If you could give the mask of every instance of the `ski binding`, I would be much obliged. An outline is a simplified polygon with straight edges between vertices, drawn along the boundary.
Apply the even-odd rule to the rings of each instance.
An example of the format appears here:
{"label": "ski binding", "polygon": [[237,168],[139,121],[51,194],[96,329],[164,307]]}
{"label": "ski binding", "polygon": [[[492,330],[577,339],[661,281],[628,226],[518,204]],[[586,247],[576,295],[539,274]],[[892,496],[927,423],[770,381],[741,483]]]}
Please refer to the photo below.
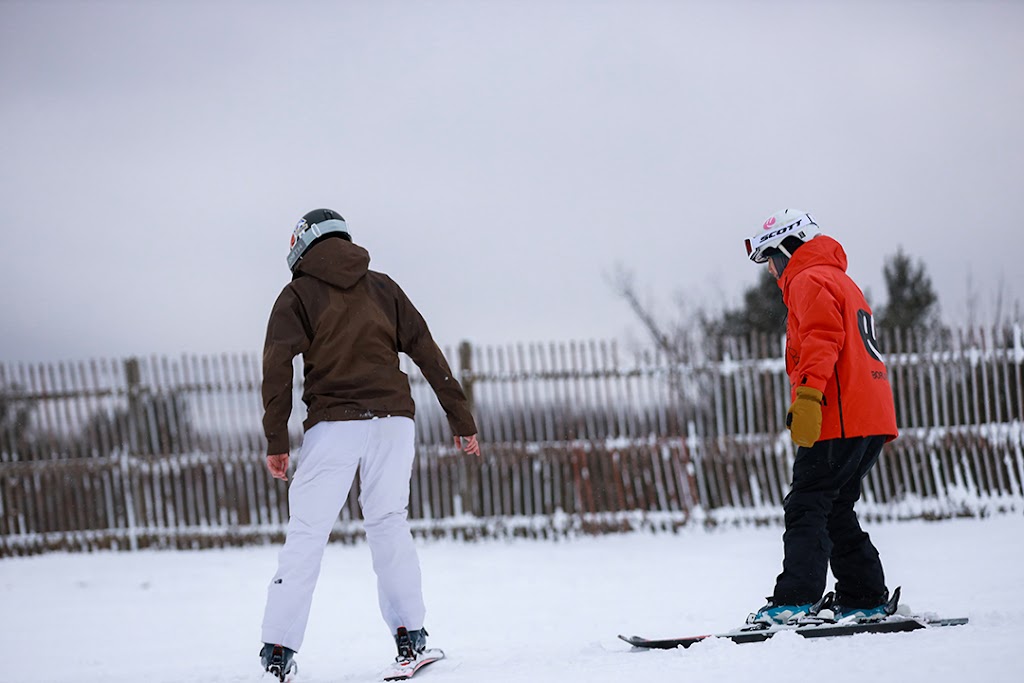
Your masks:
{"label": "ski binding", "polygon": [[387,681],[393,681],[406,680],[411,678],[420,670],[433,663],[445,658],[445,654],[442,650],[435,648],[429,648],[420,653],[415,659],[397,659],[384,673],[382,680]]}

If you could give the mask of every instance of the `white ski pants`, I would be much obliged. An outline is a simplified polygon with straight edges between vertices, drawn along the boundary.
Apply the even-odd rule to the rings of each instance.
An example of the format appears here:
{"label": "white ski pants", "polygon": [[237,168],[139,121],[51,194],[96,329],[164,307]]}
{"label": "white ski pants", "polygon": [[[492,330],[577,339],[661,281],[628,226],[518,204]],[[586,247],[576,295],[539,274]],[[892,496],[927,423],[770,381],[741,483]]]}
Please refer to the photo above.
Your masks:
{"label": "white ski pants", "polygon": [[422,628],[425,614],[419,562],[407,520],[411,468],[414,456],[414,421],[403,416],[373,419],[316,423],[305,435],[289,492],[289,519],[285,544],[280,552],[278,569],[269,586],[261,636],[264,643],[280,644],[298,651],[302,643],[315,587],[329,534],[349,493],[358,466],[360,474],[361,492],[359,499],[378,586],[379,606],[392,635],[401,625],[411,630]]}

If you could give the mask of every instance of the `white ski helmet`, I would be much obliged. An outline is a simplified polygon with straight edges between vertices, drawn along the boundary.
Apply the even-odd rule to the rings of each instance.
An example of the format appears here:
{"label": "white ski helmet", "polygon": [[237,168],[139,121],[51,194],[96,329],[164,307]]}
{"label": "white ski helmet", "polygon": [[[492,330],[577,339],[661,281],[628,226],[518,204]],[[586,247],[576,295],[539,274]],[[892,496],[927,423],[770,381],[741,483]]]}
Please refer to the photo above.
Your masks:
{"label": "white ski helmet", "polygon": [[777,212],[764,221],[761,231],[745,241],[748,258],[755,263],[766,263],[774,253],[781,253],[788,258],[792,256],[793,249],[787,247],[782,243],[792,237],[803,244],[822,233],[809,213],[794,209],[785,209]]}
{"label": "white ski helmet", "polygon": [[346,224],[342,216],[331,209],[316,209],[305,214],[301,220],[297,223],[290,241],[290,249],[287,259],[288,266],[293,272],[304,254],[316,240],[328,234],[336,234],[351,242],[351,237]]}

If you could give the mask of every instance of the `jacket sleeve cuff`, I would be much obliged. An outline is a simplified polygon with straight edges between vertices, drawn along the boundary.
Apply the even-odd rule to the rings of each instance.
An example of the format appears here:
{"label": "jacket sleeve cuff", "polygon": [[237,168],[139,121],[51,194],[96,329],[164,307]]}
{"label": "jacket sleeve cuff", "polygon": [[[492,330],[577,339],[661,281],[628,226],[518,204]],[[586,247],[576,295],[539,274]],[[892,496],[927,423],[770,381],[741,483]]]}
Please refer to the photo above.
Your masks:
{"label": "jacket sleeve cuff", "polygon": [[456,418],[449,415],[448,419],[450,427],[454,435],[459,436],[472,436],[478,433],[475,423],[471,415],[464,418]]}
{"label": "jacket sleeve cuff", "polygon": [[827,380],[813,377],[806,375],[802,375],[800,384],[796,386],[804,386],[812,388],[824,393],[827,384]]}
{"label": "jacket sleeve cuff", "polygon": [[283,435],[275,435],[271,437],[268,437],[267,455],[277,455],[289,453],[290,449],[290,444],[287,433]]}

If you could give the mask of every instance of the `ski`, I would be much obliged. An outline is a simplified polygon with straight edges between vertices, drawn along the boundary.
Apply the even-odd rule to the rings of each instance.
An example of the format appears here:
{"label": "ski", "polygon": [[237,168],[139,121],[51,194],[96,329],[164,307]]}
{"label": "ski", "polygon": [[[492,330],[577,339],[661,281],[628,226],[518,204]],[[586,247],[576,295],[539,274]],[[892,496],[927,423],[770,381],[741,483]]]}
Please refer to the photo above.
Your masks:
{"label": "ski", "polygon": [[753,625],[725,633],[701,635],[680,638],[650,639],[634,636],[619,635],[618,637],[638,649],[673,649],[678,647],[687,648],[697,643],[710,638],[724,638],[740,644],[766,641],[781,632],[794,632],[805,638],[832,637],[848,636],[863,633],[898,633],[938,627],[963,625],[968,623],[968,618],[933,619],[928,617],[910,617],[895,615],[879,621],[846,623],[827,622],[802,625]]}
{"label": "ski", "polygon": [[387,669],[384,674],[382,680],[387,681],[391,681],[406,680],[412,678],[416,673],[430,664],[445,658],[445,654],[442,650],[435,648],[429,648],[422,652],[416,659],[406,660],[398,660]]}

